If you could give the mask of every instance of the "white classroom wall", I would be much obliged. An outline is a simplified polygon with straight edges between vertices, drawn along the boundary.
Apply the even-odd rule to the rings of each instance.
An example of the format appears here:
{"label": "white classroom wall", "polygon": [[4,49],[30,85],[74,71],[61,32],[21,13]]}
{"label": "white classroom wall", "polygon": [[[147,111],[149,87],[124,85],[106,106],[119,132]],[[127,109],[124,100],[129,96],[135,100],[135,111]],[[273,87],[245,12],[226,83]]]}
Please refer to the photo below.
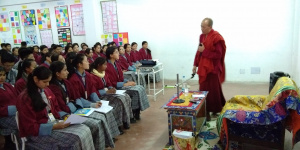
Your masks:
{"label": "white classroom wall", "polygon": [[[196,0],[187,0],[183,1],[175,0],[117,0],[117,6],[119,29],[120,32],[129,32],[129,42],[138,42],[140,49],[142,41],[147,40],[152,51],[153,58],[158,59],[164,63],[165,73],[165,79],[175,79],[177,73],[190,77],[194,57],[198,43],[199,36],[201,32],[200,28],[200,24],[203,18],[210,17],[214,20],[214,24],[213,28],[221,33],[225,39],[227,47],[225,62],[226,64],[226,81],[243,81],[268,82],[270,73],[276,71],[283,71],[291,74],[300,85],[300,78],[298,74],[300,65],[299,54],[299,19],[299,2],[296,0]],[[100,0],[82,0],[84,17],[86,36],[72,36],[72,42],[85,42],[91,47],[96,42],[100,41],[100,37],[103,32]],[[41,2],[45,0],[28,0],[27,2],[40,2],[35,4],[27,4],[28,8],[40,8],[40,3],[47,3],[45,7],[53,10],[57,3],[63,2],[67,5],[73,4],[75,0]],[[1,10],[1,5],[15,3],[10,0],[0,0],[0,12]],[[51,14],[52,30],[56,30],[54,14]],[[21,10],[21,5],[8,6],[6,10],[14,9]],[[56,31],[53,36],[56,44],[58,41]]]}

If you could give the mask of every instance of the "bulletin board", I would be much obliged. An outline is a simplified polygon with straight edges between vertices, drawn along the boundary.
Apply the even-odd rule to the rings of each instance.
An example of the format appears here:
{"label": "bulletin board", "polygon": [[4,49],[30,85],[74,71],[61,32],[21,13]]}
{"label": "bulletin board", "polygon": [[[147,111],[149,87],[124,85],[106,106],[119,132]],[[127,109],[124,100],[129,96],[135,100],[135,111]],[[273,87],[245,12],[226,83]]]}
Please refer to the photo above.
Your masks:
{"label": "bulletin board", "polygon": [[129,43],[128,32],[123,32],[121,33],[113,33],[113,40],[116,44],[117,46],[121,46],[127,43]]}
{"label": "bulletin board", "polygon": [[12,30],[13,41],[14,45],[20,45],[22,41],[22,39],[21,28],[19,27],[14,27],[10,30]]}
{"label": "bulletin board", "polygon": [[32,26],[24,26],[25,42],[26,40],[27,45],[37,45],[38,43],[36,30],[34,25],[30,25]]}
{"label": "bulletin board", "polygon": [[21,10],[20,12],[22,24],[23,26],[27,26],[36,25],[36,19],[35,10],[33,9],[29,10]]}
{"label": "bulletin board", "polygon": [[0,32],[5,32],[10,30],[10,26],[8,13],[7,12],[4,12],[0,13]]}
{"label": "bulletin board", "polygon": [[19,12],[17,11],[11,11],[9,14],[11,25],[11,27],[20,27],[19,16]]}
{"label": "bulletin board", "polygon": [[55,43],[53,42],[53,38],[52,31],[51,29],[47,29],[45,30],[40,30],[40,35],[42,44],[48,46],[46,47],[51,47],[51,44]]}
{"label": "bulletin board", "polygon": [[101,37],[101,44],[104,45],[108,44],[108,43],[113,41],[113,35],[111,34],[102,34]]}
{"label": "bulletin board", "polygon": [[115,1],[103,1],[99,3],[101,4],[102,15],[103,29],[104,34],[111,33],[115,33],[119,32],[118,25],[117,8],[117,2]]}
{"label": "bulletin board", "polygon": [[1,32],[0,36],[0,40],[1,42],[0,43],[13,43],[13,39],[11,33],[9,32]]}
{"label": "bulletin board", "polygon": [[85,35],[84,21],[84,17],[83,12],[82,4],[76,4],[74,5],[70,5],[71,15],[72,21],[72,25],[73,35]]}
{"label": "bulletin board", "polygon": [[71,29],[69,28],[61,28],[57,29],[58,31],[58,38],[59,44],[63,47],[64,47],[68,44],[66,43],[72,43],[71,34]]}
{"label": "bulletin board", "polygon": [[37,9],[37,10],[38,26],[39,30],[46,29],[51,29],[50,13],[49,8],[45,8],[43,9]]}
{"label": "bulletin board", "polygon": [[70,26],[69,21],[68,8],[67,4],[66,6],[61,6],[55,7],[55,9],[56,23],[58,28],[61,27],[68,27]]}

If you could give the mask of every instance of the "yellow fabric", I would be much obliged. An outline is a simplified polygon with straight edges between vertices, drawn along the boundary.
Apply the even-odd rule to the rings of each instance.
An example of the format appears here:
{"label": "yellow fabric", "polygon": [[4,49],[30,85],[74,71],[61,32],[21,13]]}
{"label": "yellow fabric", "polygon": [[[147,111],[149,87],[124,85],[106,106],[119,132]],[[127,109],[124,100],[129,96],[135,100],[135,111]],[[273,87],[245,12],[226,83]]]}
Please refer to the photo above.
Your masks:
{"label": "yellow fabric", "polygon": [[299,93],[299,91],[294,81],[291,79],[287,77],[283,77],[279,78],[272,90],[271,89],[270,95],[237,95],[227,101],[221,112],[222,115],[226,110],[236,110],[253,111],[258,112],[262,110],[264,110],[271,107],[279,101],[280,101],[282,96],[284,95],[283,91],[288,92],[287,95],[291,94],[292,90],[297,91],[295,92]]}
{"label": "yellow fabric", "polygon": [[192,98],[193,93],[188,93],[188,95],[186,96],[183,94],[182,94],[179,96],[181,100],[182,99],[186,101],[183,103],[178,103],[180,104],[174,103],[172,103],[172,106],[181,106],[186,107],[184,106],[189,106],[190,102],[189,102]]}

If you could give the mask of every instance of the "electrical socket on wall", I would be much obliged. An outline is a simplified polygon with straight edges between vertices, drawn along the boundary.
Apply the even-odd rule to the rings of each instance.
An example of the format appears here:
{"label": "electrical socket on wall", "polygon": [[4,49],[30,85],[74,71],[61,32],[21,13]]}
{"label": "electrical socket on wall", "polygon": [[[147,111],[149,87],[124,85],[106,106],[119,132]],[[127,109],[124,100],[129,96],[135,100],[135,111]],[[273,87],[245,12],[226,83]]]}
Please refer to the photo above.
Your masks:
{"label": "electrical socket on wall", "polygon": [[251,74],[260,74],[260,67],[251,67]]}

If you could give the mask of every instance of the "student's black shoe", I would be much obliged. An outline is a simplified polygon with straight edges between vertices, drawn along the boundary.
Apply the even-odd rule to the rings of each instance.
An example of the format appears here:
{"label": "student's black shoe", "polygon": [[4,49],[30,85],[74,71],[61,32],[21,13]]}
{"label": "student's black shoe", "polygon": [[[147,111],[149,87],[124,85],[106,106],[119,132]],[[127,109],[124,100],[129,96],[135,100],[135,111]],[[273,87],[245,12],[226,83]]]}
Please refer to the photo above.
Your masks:
{"label": "student's black shoe", "polygon": [[135,110],[134,114],[134,118],[137,120],[140,120],[140,109],[136,109],[138,110]]}
{"label": "student's black shoe", "polygon": [[124,132],[121,127],[122,126],[118,127],[120,134],[121,135],[125,134],[124,133]]}
{"label": "student's black shoe", "polygon": [[126,122],[123,122],[123,128],[126,130],[130,129],[129,123],[128,125]]}
{"label": "student's black shoe", "polygon": [[136,123],[137,122],[135,118],[131,118],[130,121],[130,123]]}

